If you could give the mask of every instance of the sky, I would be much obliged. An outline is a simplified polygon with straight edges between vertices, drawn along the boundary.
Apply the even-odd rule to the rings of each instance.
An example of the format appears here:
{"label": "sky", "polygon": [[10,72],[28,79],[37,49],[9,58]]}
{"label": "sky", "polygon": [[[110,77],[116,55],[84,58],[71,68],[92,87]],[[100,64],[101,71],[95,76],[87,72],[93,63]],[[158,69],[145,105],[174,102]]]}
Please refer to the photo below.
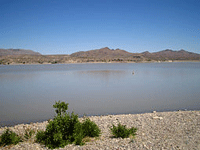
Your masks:
{"label": "sky", "polygon": [[80,51],[84,51],[108,47],[111,49],[115,49],[119,48],[134,53],[140,53],[146,51],[155,52],[167,49],[178,50],[183,49],[191,52],[200,53],[200,0],[0,0],[0,48],[11,48],[30,49],[45,55],[52,54],[69,54]]}

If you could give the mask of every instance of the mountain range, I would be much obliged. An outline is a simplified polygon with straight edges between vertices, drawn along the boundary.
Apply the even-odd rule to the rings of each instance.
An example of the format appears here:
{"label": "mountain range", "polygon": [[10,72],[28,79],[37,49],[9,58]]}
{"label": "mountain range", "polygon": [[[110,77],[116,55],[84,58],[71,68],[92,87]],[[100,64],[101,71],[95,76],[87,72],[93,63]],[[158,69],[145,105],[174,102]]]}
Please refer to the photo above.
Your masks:
{"label": "mountain range", "polygon": [[182,50],[172,50],[168,49],[156,52],[151,53],[147,51],[142,53],[131,53],[124,50],[118,49],[111,49],[107,47],[104,47],[104,48],[86,51],[82,51],[76,52],[70,55],[62,54],[64,55],[43,55],[37,52],[31,51],[33,50],[15,49],[0,49],[0,64],[47,64],[52,63],[50,64],[61,63],[75,63],[96,62],[149,62],[171,61],[200,61],[200,54],[195,53],[186,51],[187,50],[180,49]]}
{"label": "mountain range", "polygon": [[157,52],[155,52],[151,53],[147,51],[142,53],[131,53],[124,50],[118,49],[110,49],[107,47],[104,48],[93,50],[82,52],[84,51],[77,52],[70,55],[70,56],[75,57],[86,58],[84,57],[93,58],[103,58],[105,59],[110,58],[114,58],[118,57],[120,59],[130,58],[134,58],[146,60],[146,59],[150,60],[161,60],[159,61],[168,60],[200,60],[200,54],[189,52],[183,49],[176,51],[168,49]]}

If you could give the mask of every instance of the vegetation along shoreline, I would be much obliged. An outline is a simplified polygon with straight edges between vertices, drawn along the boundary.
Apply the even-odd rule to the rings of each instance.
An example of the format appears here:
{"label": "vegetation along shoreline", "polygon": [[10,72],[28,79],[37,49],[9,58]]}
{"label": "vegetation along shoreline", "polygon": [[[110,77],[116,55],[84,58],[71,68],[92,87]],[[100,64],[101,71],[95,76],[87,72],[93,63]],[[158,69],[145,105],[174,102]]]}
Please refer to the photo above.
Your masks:
{"label": "vegetation along shoreline", "polygon": [[[96,138],[88,138],[86,143],[82,146],[73,144],[66,145],[65,147],[59,149],[124,149],[200,149],[200,111],[184,111],[162,112],[158,112],[154,111],[153,113],[117,115],[97,116],[92,116],[88,117],[91,121],[95,122],[101,131],[101,135]],[[46,125],[48,125],[48,120],[40,123],[22,124],[17,125],[10,127],[0,127],[0,136],[4,133],[7,128],[20,136],[24,136],[28,131],[34,131],[34,134],[30,138],[23,142],[21,142],[16,145],[1,147],[1,149],[48,149],[43,145],[35,142],[35,137],[37,132],[41,130],[45,132]],[[126,125],[127,129],[133,127],[137,128],[136,136],[134,138],[130,137],[126,138],[116,138],[112,136],[110,129],[113,125],[119,124]],[[79,119],[81,123],[84,119],[84,117],[80,118]]]}

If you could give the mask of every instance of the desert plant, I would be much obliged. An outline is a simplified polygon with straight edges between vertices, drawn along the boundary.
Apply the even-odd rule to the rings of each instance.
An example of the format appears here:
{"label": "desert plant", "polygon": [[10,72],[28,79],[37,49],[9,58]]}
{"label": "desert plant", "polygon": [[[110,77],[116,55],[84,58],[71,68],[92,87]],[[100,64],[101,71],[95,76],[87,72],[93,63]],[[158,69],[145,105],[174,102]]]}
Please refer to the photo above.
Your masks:
{"label": "desert plant", "polygon": [[54,105],[54,108],[58,108],[56,110],[57,116],[55,116],[53,120],[49,122],[49,123],[46,128],[46,131],[42,132],[42,131],[37,133],[36,137],[37,141],[46,145],[47,147],[52,148],[64,147],[66,145],[73,142],[76,138],[74,136],[75,125],[78,123],[79,123],[78,116],[73,113],[72,112],[70,116],[68,113],[64,112],[67,108],[66,106],[69,104],[64,105],[64,103],[61,103],[59,102]]}
{"label": "desert plant", "polygon": [[[58,101],[52,106],[57,110],[55,110],[57,115],[56,115],[52,121],[49,121],[49,123],[47,126],[45,131],[39,131],[36,136],[36,140],[37,142],[45,144],[48,148],[57,148],[66,146],[67,144],[74,143],[78,145],[82,145],[84,144],[82,140],[86,135],[87,137],[89,132],[91,134],[89,135],[97,136],[97,128],[98,126],[90,120],[86,120],[86,122],[82,123],[78,120],[78,115],[77,115],[72,112],[71,115],[69,113],[65,113],[68,108],[68,103],[66,103]],[[94,130],[92,131],[85,131],[87,130]]]}
{"label": "desert plant", "polygon": [[84,145],[83,139],[84,137],[82,123],[79,122],[77,123],[76,124],[73,132],[74,142],[76,145]]}
{"label": "desert plant", "polygon": [[27,139],[31,138],[32,136],[35,132],[35,131],[30,129],[26,129],[25,132],[24,138]]}
{"label": "desert plant", "polygon": [[55,111],[57,115],[64,115],[66,112],[68,108],[68,103],[58,101],[57,103],[56,101],[54,106],[53,104],[53,108],[57,109]]}
{"label": "desert plant", "polygon": [[118,126],[112,125],[112,128],[110,128],[111,131],[114,136],[114,137],[119,138],[117,137],[125,138],[129,137],[131,135],[134,137],[136,134],[137,128],[131,127],[133,128],[128,129],[127,127],[126,129],[126,125],[121,125],[119,122]]}
{"label": "desert plant", "polygon": [[98,137],[99,136],[101,131],[97,125],[88,118],[83,122],[83,124],[82,125],[84,137],[88,136],[89,137]]}
{"label": "desert plant", "polygon": [[14,145],[20,142],[22,142],[21,138],[14,132],[13,132],[8,129],[0,136],[0,146],[4,146],[14,144]]}
{"label": "desert plant", "polygon": [[45,131],[38,131],[36,135],[36,142],[38,142],[44,144],[45,138]]}

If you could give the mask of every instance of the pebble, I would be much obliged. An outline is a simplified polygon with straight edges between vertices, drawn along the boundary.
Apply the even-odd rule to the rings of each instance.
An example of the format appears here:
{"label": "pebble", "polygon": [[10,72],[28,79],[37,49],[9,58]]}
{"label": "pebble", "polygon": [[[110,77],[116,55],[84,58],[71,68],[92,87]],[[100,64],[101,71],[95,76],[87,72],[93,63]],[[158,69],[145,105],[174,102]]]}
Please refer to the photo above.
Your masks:
{"label": "pebble", "polygon": [[157,117],[153,117],[153,119],[158,119],[162,120],[164,118],[160,117],[156,116]]}
{"label": "pebble", "polygon": [[[187,111],[165,112],[159,112],[153,111],[153,113],[139,114],[116,115],[100,116],[94,116],[88,117],[93,121],[99,126],[102,132],[101,136],[97,139],[92,140],[84,145],[83,146],[79,146],[72,144],[68,145],[63,148],[58,149],[60,150],[101,150],[111,149],[128,150],[137,149],[141,150],[145,149],[149,150],[154,149],[154,150],[171,149],[200,149],[200,111]],[[109,128],[112,124],[117,125],[119,122],[129,128],[134,127],[138,128],[136,138],[124,138],[126,139],[118,138],[113,138]],[[17,125],[13,127],[0,127],[0,136],[8,128],[15,132],[19,135],[25,135],[25,130],[30,129],[34,130],[37,133],[38,130],[45,130],[48,121],[40,123],[22,124]],[[43,145],[34,142],[35,136],[34,134],[28,141],[22,142],[16,145],[3,147],[1,148],[2,150],[7,149],[16,150],[20,149],[25,150],[43,150],[48,148]],[[81,122],[84,118],[79,118]]]}

